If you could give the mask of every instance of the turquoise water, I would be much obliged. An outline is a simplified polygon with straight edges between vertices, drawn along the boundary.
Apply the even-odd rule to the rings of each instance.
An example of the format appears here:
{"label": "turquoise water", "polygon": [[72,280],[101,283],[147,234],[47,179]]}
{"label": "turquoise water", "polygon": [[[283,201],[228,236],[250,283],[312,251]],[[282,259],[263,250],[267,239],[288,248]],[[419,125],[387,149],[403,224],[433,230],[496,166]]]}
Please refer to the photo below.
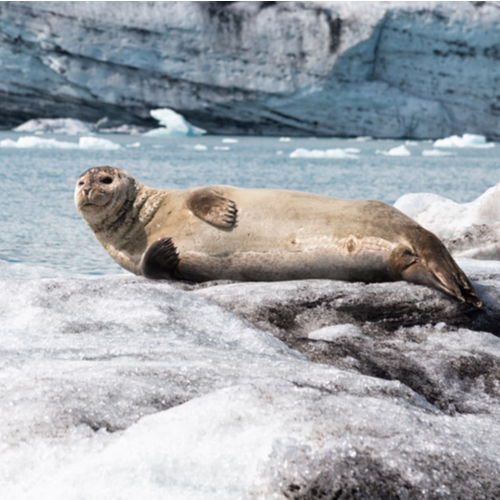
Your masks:
{"label": "turquoise water", "polygon": [[[45,266],[76,273],[93,274],[106,274],[123,272],[109,257],[94,237],[74,207],[73,190],[77,176],[88,168],[99,165],[112,165],[125,169],[144,183],[155,187],[184,188],[214,184],[228,184],[249,188],[273,188],[299,190],[339,197],[379,199],[391,203],[405,193],[431,192],[462,202],[472,201],[500,180],[500,146],[488,149],[449,149],[457,156],[437,157],[422,156],[422,151],[432,149],[432,143],[422,142],[405,145],[412,156],[385,156],[380,153],[401,145],[405,141],[360,141],[341,139],[292,138],[288,143],[275,138],[237,138],[237,142],[223,142],[223,137],[173,138],[147,138],[138,136],[100,135],[122,146],[119,150],[28,149],[0,148],[0,197],[1,221],[0,260]],[[313,158],[289,158],[290,153],[298,148],[325,150],[335,148],[359,148],[355,159]],[[41,137],[67,141],[78,142],[78,137],[46,135]],[[0,138],[18,140],[21,134],[2,132]],[[198,144],[206,148],[194,149]],[[127,147],[139,143],[139,147]]]}

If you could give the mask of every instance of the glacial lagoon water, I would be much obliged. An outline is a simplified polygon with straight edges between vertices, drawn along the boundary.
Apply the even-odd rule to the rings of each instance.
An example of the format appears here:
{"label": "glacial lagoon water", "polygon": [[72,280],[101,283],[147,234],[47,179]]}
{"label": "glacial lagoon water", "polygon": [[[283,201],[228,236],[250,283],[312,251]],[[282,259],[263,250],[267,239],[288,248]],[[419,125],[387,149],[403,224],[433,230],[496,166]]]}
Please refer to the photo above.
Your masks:
{"label": "glacial lagoon water", "polygon": [[[423,492],[441,488],[444,496],[457,485],[451,471],[457,470],[464,483],[493,485],[500,465],[499,404],[480,384],[462,391],[458,382],[446,388],[452,401],[464,401],[470,410],[463,415],[441,411],[398,380],[387,380],[348,370],[309,361],[270,334],[208,299],[204,293],[192,293],[125,273],[107,256],[73,206],[73,187],[80,172],[97,165],[113,165],[126,170],[150,186],[180,188],[212,184],[231,184],[243,187],[294,189],[341,197],[381,199],[391,203],[405,193],[431,192],[462,202],[472,201],[499,181],[498,147],[438,149],[426,142],[319,139],[241,138],[206,137],[174,139],[111,135],[94,136],[114,144],[68,136],[26,136],[24,144],[38,147],[18,148],[20,133],[0,133],[0,413],[0,493],[10,500],[137,500],[187,500],[284,499],[289,487],[313,484],[318,475],[345,466],[349,470],[390,470],[387,488],[399,477]],[[455,366],[458,353],[464,358],[500,359],[500,341],[490,333],[449,328],[442,323],[415,327],[408,341],[393,341],[412,357],[424,359],[428,378],[441,381],[446,366]],[[334,338],[356,335],[378,345],[383,339],[365,337],[352,325],[338,325]],[[296,284],[261,285],[264,296],[292,293]],[[500,273],[500,263],[469,263],[467,269],[487,265],[487,274]],[[74,144],[64,148],[45,139]],[[394,150],[407,156],[384,155]],[[423,156],[426,150],[441,156]]]}
{"label": "glacial lagoon water", "polygon": [[[227,184],[247,188],[267,188],[297,190],[338,197],[379,199],[392,204],[403,194],[424,192],[437,194],[461,203],[473,200],[500,180],[499,148],[463,148],[435,149],[431,142],[419,142],[305,138],[263,138],[247,137],[229,138],[210,136],[187,138],[161,138],[105,134],[100,134],[100,138],[122,146],[115,150],[84,148],[76,148],[79,137],[50,135],[28,137],[74,144],[76,149],[30,147],[26,148],[0,147],[0,203],[1,217],[0,259],[87,274],[113,274],[121,271],[100,246],[75,209],[73,201],[73,190],[78,175],[92,166],[111,165],[128,171],[142,182],[150,186],[179,189],[215,184]],[[334,149],[333,158],[289,157],[296,150],[327,152]],[[18,141],[22,134],[3,131],[0,141]],[[403,147],[409,152],[410,156],[389,156],[382,153]],[[427,151],[450,154],[450,156],[422,156]]]}

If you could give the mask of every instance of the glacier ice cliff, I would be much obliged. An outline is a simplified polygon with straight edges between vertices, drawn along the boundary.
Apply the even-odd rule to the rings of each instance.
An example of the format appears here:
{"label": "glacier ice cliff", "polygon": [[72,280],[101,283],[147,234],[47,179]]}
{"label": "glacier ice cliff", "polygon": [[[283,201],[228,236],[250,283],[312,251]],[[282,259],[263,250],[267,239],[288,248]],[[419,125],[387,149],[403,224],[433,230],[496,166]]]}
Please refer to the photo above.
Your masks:
{"label": "glacier ice cliff", "polygon": [[500,51],[499,36],[500,6],[495,2],[375,2],[371,3],[293,2],[0,2],[0,127],[11,128],[33,118],[70,117],[94,123],[106,116],[111,125],[131,124],[154,127],[149,111],[156,108],[171,108],[210,133],[229,134],[304,135],[439,138],[453,134],[476,133],[498,140],[500,111]]}

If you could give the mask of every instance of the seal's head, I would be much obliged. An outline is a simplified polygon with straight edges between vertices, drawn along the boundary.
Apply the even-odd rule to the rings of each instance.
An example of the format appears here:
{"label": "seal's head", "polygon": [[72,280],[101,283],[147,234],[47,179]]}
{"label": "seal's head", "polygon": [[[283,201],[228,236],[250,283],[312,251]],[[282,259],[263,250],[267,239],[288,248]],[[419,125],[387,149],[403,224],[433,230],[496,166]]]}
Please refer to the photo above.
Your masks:
{"label": "seal's head", "polygon": [[76,206],[78,210],[89,225],[94,226],[98,226],[108,219],[113,218],[128,205],[133,202],[137,188],[137,182],[134,178],[124,171],[114,167],[105,166],[92,168],[83,173],[77,180],[74,197]]}

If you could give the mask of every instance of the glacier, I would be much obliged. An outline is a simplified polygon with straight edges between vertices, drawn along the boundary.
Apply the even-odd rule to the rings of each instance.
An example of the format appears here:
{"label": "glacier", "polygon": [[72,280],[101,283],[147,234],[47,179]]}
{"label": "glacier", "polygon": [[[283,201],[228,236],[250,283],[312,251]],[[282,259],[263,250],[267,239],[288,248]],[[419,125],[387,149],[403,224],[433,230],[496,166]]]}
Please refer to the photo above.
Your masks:
{"label": "glacier", "polygon": [[454,135],[479,134],[491,139],[499,139],[500,99],[497,91],[500,74],[498,42],[500,11],[496,2],[121,2],[119,6],[105,2],[1,2],[0,7],[0,100],[0,127],[9,129],[35,118],[72,118],[91,123],[107,118],[107,128],[117,131],[122,127],[156,127],[149,111],[167,107],[184,116],[190,123],[212,134],[233,134],[437,139]]}

